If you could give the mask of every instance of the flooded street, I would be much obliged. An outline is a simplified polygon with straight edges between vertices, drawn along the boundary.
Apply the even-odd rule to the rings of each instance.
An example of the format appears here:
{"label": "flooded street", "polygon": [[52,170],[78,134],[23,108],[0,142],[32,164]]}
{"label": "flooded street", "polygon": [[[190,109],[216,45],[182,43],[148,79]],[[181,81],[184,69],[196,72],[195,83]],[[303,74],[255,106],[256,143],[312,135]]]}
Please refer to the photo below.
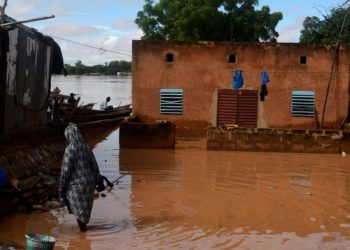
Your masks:
{"label": "flooded street", "polygon": [[[101,196],[95,200],[87,233],[80,232],[74,216],[69,214],[64,208],[52,210],[48,212],[33,212],[28,216],[23,210],[0,219],[0,242],[10,242],[25,247],[25,234],[34,232],[54,236],[57,240],[55,249],[217,249],[350,249],[350,155],[343,157],[337,154],[304,154],[207,151],[205,140],[189,141],[178,140],[174,150],[119,149],[119,130],[115,130],[102,141],[89,138],[89,143],[94,146],[94,152],[102,174],[111,180],[120,178],[111,192],[104,192],[105,197]],[[56,83],[65,92],[78,92],[86,102],[94,102],[104,98],[110,91],[114,105],[120,102],[127,103],[131,95],[130,78],[104,82],[104,87],[99,89],[98,96],[92,94],[96,89],[95,85],[88,91],[78,82],[69,85],[60,78]]]}
{"label": "flooded street", "polygon": [[211,249],[350,249],[350,221],[350,157],[337,155],[230,152],[205,151],[205,141],[178,141],[176,150],[140,150],[118,149],[118,129],[94,147],[94,151],[102,173],[112,180],[126,174],[105,198],[100,196],[95,202],[87,233],[81,233],[78,228],[75,219],[62,208],[46,213],[35,212],[30,215],[20,212],[0,220],[0,240],[25,244],[24,234],[31,232],[45,233],[57,237],[56,249],[179,249]]}

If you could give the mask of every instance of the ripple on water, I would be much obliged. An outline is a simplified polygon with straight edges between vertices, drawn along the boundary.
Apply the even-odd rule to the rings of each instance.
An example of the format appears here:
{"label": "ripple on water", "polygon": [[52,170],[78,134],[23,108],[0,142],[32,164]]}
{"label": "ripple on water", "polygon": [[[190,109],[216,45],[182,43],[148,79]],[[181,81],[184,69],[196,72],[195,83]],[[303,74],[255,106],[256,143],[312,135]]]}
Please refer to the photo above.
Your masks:
{"label": "ripple on water", "polygon": [[[132,224],[131,222],[124,220],[112,222],[110,221],[106,222],[106,220],[100,220],[92,219],[88,225],[86,230],[88,230],[86,234],[89,240],[109,240],[114,236],[112,235],[117,235],[128,229]],[[52,231],[57,238],[66,238],[73,235],[76,235],[79,231],[76,221],[72,220],[63,222],[54,228],[53,227]]]}
{"label": "ripple on water", "polygon": [[[109,153],[115,154],[115,150],[101,152],[100,163],[102,172],[109,176],[118,177],[119,173],[112,174],[118,164],[129,175],[121,179],[121,185],[116,186],[112,194],[94,204],[93,212],[86,239],[92,242],[91,249],[113,249],[117,244],[119,249],[134,247],[140,249],[234,249],[343,249],[350,246],[347,238],[350,234],[349,220],[350,190],[349,186],[350,172],[346,169],[350,161],[349,157],[342,158],[332,155],[315,155],[230,152],[215,152],[193,149],[165,150],[121,150],[118,163],[107,157]],[[66,214],[57,214],[59,222],[53,231],[56,237],[66,240],[80,234],[74,217]]]}

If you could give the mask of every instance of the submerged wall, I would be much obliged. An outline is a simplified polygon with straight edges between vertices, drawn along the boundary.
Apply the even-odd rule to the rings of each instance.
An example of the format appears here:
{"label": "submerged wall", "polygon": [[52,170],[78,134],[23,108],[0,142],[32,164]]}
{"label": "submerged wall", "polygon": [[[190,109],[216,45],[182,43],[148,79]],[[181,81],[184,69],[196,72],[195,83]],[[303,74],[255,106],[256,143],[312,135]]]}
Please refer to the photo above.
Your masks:
{"label": "submerged wall", "polygon": [[[231,89],[233,70],[238,69],[243,71],[244,82],[243,89],[260,90],[261,82],[261,72],[265,71],[269,74],[268,95],[264,101],[257,100],[258,104],[258,128],[316,128],[316,124],[321,122],[334,51],[334,47],[321,45],[250,43],[211,42],[133,41],[133,72],[132,93],[133,113],[146,122],[153,122],[157,120],[167,120],[175,122],[177,135],[205,136],[207,127],[216,125],[217,101],[217,89]],[[344,45],[339,48],[339,54],[336,58],[329,94],[324,124],[326,128],[337,130],[347,116],[349,91],[349,47]],[[317,115],[313,117],[294,117],[291,113],[291,96],[293,90],[315,91],[315,104]],[[183,115],[161,115],[160,110],[160,92],[161,88],[178,88],[183,90]],[[173,61],[169,62],[167,54],[173,55]]]}
{"label": "submerged wall", "polygon": [[175,148],[175,124],[168,122],[163,122],[147,123],[134,121],[134,122],[127,121],[120,124],[120,133],[119,138],[120,148],[164,148],[171,149]]}
{"label": "submerged wall", "polygon": [[350,153],[350,132],[339,130],[324,130],[280,129],[235,129],[229,130],[221,128],[215,128],[213,127],[208,129],[207,142],[207,149],[212,150],[246,151],[279,152],[317,153],[338,153],[345,152]]}

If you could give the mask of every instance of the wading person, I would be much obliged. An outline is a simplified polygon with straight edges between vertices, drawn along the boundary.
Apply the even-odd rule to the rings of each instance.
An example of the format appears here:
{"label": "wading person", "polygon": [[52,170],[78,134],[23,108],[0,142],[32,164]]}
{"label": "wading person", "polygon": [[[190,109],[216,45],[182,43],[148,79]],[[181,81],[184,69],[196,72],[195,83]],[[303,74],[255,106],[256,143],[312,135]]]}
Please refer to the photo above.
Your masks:
{"label": "wading person", "polygon": [[86,225],[89,221],[93,204],[94,195],[94,190],[97,184],[99,177],[99,169],[95,158],[91,149],[82,137],[77,127],[73,124],[69,124],[65,131],[65,136],[69,144],[66,148],[63,159],[62,164],[60,183],[60,201],[62,205],[67,206],[68,211],[76,216],[79,227],[81,231],[86,231]]}

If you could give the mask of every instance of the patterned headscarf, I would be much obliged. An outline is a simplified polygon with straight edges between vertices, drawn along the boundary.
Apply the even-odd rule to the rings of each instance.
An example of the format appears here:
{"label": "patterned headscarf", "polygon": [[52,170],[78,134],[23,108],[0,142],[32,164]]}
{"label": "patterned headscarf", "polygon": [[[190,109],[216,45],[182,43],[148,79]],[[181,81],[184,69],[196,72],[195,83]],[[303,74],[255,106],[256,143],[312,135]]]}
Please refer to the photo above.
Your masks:
{"label": "patterned headscarf", "polygon": [[95,161],[95,157],[94,157],[90,147],[84,140],[76,124],[71,123],[70,122],[65,130],[65,136],[68,142],[72,149],[73,153],[74,153],[87,160],[91,160],[92,157],[94,162]]}
{"label": "patterned headscarf", "polygon": [[82,140],[83,140],[81,135],[76,125],[77,124],[69,123],[64,133],[66,138],[69,143],[77,143]]}

